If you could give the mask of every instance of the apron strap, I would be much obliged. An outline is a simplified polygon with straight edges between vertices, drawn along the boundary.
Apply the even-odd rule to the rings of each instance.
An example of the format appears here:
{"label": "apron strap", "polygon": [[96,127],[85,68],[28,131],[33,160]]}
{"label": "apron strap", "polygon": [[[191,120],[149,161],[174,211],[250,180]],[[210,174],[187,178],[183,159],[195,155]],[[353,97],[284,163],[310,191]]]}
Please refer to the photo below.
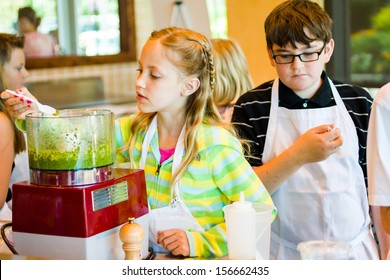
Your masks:
{"label": "apron strap", "polygon": [[[150,144],[153,137],[157,130],[158,126],[157,119],[157,114],[153,119],[149,127],[146,132],[144,140],[142,144],[142,148],[140,161],[139,166],[140,169],[144,169],[145,167],[148,150]],[[184,125],[179,136],[178,142],[177,142],[173,156],[172,170],[172,174],[176,173],[182,161],[183,156],[184,152],[184,138],[186,129],[186,125]],[[172,203],[178,201],[176,200],[182,201],[180,194],[180,178],[176,178],[175,182],[173,182],[173,189],[171,189],[171,194]]]}

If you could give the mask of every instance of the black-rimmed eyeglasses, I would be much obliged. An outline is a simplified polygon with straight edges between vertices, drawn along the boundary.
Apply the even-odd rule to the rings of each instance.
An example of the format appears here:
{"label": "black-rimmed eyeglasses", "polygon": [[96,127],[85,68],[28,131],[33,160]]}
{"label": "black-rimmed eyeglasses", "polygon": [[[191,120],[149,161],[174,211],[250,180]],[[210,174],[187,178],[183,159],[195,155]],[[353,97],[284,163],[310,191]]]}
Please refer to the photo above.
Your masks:
{"label": "black-rimmed eyeglasses", "polygon": [[324,45],[319,52],[309,52],[293,55],[295,54],[284,54],[276,55],[274,54],[272,49],[271,48],[272,57],[278,65],[279,64],[289,64],[294,62],[295,57],[299,57],[299,59],[303,62],[311,62],[316,61],[318,60],[326,45],[325,43]]}

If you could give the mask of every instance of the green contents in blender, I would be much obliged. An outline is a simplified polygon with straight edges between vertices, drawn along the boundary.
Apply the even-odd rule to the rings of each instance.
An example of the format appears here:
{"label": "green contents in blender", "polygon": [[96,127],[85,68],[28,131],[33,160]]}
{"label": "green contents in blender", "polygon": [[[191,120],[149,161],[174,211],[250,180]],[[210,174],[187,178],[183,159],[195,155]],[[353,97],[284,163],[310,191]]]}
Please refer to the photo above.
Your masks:
{"label": "green contents in blender", "polygon": [[57,150],[43,149],[31,151],[29,149],[29,160],[30,168],[36,169],[47,170],[73,170],[88,169],[92,168],[105,166],[113,164],[113,154],[112,150],[110,146],[102,146],[97,149],[99,150],[93,152],[91,149],[86,151],[85,150],[81,152],[80,149],[76,149],[71,152],[62,152]]}
{"label": "green contents in blender", "polygon": [[110,115],[84,115],[80,117],[76,116],[52,118],[29,118],[27,122],[26,129],[28,140],[28,151],[30,168],[38,170],[55,170],[60,171],[89,169],[111,165],[114,163],[113,132],[112,120]]}

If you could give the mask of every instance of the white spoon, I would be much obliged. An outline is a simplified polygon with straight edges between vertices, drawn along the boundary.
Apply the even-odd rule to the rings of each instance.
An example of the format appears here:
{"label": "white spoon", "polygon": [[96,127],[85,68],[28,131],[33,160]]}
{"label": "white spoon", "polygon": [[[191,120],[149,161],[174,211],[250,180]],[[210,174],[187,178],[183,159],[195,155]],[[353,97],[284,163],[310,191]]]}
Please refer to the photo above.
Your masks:
{"label": "white spoon", "polygon": [[43,113],[51,115],[55,115],[59,113],[59,111],[51,106],[42,104],[36,100],[30,98],[24,95],[19,94],[14,91],[7,89],[6,90],[6,91],[16,96],[21,97],[34,103],[38,106],[39,111],[43,112]]}

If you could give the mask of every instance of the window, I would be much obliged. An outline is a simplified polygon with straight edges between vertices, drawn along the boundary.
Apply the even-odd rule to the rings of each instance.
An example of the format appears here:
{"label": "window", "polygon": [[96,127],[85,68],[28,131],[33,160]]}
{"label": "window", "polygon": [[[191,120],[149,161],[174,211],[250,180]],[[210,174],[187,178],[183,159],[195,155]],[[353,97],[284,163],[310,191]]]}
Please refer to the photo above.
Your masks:
{"label": "window", "polygon": [[333,57],[327,66],[327,72],[332,78],[366,87],[380,87],[384,84],[390,81],[390,0],[351,0],[347,1],[329,0],[325,2],[325,8],[331,16],[334,22],[333,34],[335,41],[335,49]]}
{"label": "window", "polygon": [[227,17],[226,4],[226,0],[207,0],[207,7],[209,15],[211,34],[213,38],[226,38],[227,36]]}
{"label": "window", "polygon": [[[62,54],[68,55],[72,55],[76,54],[81,56],[110,55],[120,53],[120,36],[119,19],[118,0],[80,0],[78,1],[58,1],[58,5],[62,6],[59,10],[59,21],[60,38]],[[79,34],[75,37],[73,34]],[[69,38],[75,38],[70,41]]]}
{"label": "window", "polygon": [[41,17],[42,21],[38,29],[40,31],[44,33],[49,33],[49,31],[57,29],[56,2],[57,1],[37,0],[20,0],[18,1],[2,1],[1,3],[0,16],[2,20],[0,22],[0,28],[1,32],[8,33],[17,33],[18,31],[17,21],[18,13],[18,9],[22,7],[28,6],[33,7],[39,17]]}
{"label": "window", "polygon": [[38,28],[40,32],[53,35],[59,44],[59,55],[75,55],[84,56],[107,55],[118,54],[120,50],[119,4],[118,0],[70,0],[66,1],[60,0],[21,0],[19,1],[8,1],[1,3],[0,16],[3,19],[0,28],[1,32],[14,33],[18,33],[17,17],[19,8],[29,6],[33,8],[42,21]]}

